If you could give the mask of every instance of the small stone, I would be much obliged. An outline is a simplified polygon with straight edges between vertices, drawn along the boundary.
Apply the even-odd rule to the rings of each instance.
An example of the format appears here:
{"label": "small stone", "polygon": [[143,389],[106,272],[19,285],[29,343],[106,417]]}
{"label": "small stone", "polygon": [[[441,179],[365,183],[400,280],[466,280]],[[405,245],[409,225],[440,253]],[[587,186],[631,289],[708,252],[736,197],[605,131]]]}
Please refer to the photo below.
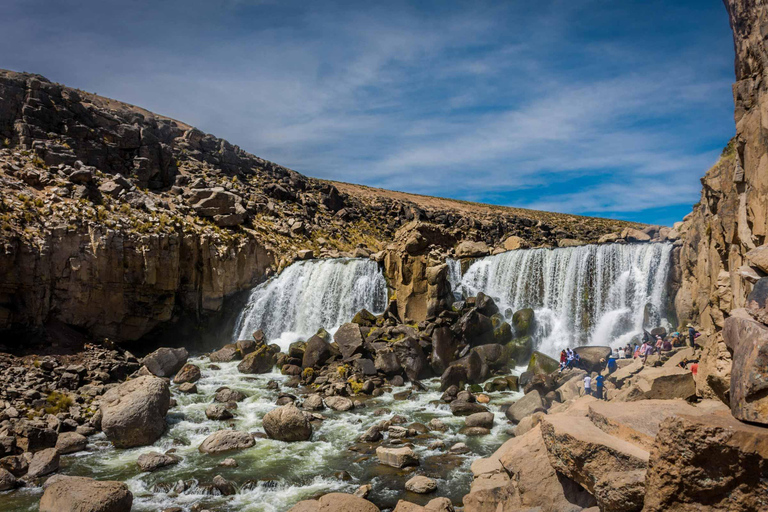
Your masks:
{"label": "small stone", "polygon": [[437,489],[437,483],[434,479],[419,475],[408,480],[405,485],[406,490],[420,494],[425,494],[433,492]]}

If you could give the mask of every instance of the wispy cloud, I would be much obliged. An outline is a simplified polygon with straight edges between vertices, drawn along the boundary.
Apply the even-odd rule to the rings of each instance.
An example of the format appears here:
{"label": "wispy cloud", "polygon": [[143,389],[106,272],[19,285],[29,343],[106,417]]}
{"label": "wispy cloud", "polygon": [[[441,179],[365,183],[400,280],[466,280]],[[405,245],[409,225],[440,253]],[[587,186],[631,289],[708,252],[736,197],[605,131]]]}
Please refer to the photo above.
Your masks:
{"label": "wispy cloud", "polygon": [[55,1],[10,1],[0,22],[0,45],[9,49],[0,65],[45,74],[52,79],[144,106],[226,138],[252,152],[314,176],[430,194],[563,211],[668,223],[685,213],[698,196],[698,179],[733,132],[730,93],[732,51],[726,17],[720,5],[704,6],[701,2],[625,1],[462,2],[314,3],[231,0],[216,5],[201,1],[147,3],[82,2],[73,7]]}

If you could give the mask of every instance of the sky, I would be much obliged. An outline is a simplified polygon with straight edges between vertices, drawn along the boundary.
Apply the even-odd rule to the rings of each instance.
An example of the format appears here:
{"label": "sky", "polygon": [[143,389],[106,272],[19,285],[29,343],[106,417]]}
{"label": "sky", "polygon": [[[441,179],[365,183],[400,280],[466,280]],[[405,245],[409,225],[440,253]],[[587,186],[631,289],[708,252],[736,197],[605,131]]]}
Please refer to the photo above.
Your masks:
{"label": "sky", "polygon": [[733,45],[726,12],[719,0],[550,0],[379,2],[232,0],[124,0],[120,1],[4,0],[0,26],[0,68],[39,73],[53,81],[131,103],[180,120],[224,138],[250,152],[311,176],[410,192],[505,205],[669,225],[681,219],[700,198],[700,179],[733,135]]}

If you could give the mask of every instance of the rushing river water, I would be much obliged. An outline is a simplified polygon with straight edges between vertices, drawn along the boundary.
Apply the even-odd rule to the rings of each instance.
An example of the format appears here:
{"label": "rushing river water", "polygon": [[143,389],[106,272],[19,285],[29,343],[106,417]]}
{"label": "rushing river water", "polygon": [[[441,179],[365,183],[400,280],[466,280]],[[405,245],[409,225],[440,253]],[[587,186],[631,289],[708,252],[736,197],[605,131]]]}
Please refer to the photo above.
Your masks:
{"label": "rushing river water", "polygon": [[[392,392],[366,401],[366,407],[345,412],[319,411],[328,418],[314,431],[311,441],[290,443],[258,438],[253,448],[217,455],[201,454],[197,448],[210,433],[227,428],[261,433],[263,415],[273,409],[279,392],[266,389],[269,380],[283,381],[287,378],[277,373],[253,376],[239,373],[235,363],[218,363],[219,369],[213,369],[206,356],[189,361],[202,367],[203,378],[197,382],[198,394],[188,395],[172,391],[178,404],[169,411],[167,432],[154,445],[132,449],[114,449],[102,433],[90,438],[88,451],[62,457],[60,473],[126,482],[134,494],[134,511],[158,511],[175,505],[186,509],[198,502],[215,511],[283,512],[299,501],[334,491],[352,492],[361,484],[372,483],[373,489],[369,498],[382,508],[393,507],[399,498],[423,503],[437,496],[445,496],[460,504],[462,496],[468,492],[471,479],[469,465],[475,458],[491,453],[508,438],[504,431],[509,427],[498,406],[521,396],[514,393],[489,393],[496,421],[490,436],[468,437],[457,433],[464,424],[464,418],[453,416],[447,404],[439,402],[438,380],[425,381],[428,391],[414,392],[410,399],[396,401],[392,394],[409,388],[394,388]],[[369,427],[395,414],[406,416],[408,425],[413,422],[427,423],[433,418],[439,418],[449,427],[447,432],[432,432],[410,440],[422,466],[408,472],[379,465],[370,445],[358,445],[358,437]],[[234,419],[225,421],[208,420],[204,412],[221,385],[240,391],[249,396],[239,404]],[[143,453],[171,449],[182,458],[182,463],[149,473],[140,472],[135,460]],[[36,511],[42,489],[28,488],[4,495],[0,500],[0,510]],[[404,482],[416,473],[438,478],[438,491],[422,496],[404,491]],[[235,496],[215,496],[208,486],[218,473],[234,483],[238,490]],[[473,451],[463,455],[450,454],[447,448],[458,442],[465,442]],[[178,480],[194,480],[194,485],[179,495],[170,490]],[[428,445],[440,438],[447,444],[446,450],[429,450]],[[230,456],[238,462],[237,468],[219,467],[219,463]],[[349,473],[347,481],[335,473],[342,471]],[[382,415],[375,412],[383,407],[392,411]]]}

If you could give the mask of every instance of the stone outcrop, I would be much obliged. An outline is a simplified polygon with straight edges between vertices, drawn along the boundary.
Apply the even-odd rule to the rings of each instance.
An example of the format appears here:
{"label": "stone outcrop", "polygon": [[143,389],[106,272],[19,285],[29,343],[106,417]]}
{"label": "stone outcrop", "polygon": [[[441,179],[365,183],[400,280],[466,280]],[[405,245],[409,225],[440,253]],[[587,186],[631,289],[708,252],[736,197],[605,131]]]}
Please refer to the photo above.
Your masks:
{"label": "stone outcrop", "polygon": [[731,317],[726,320],[723,335],[724,340],[733,355],[733,364],[731,372],[730,393],[730,403],[733,416],[741,420],[768,425],[768,326],[748,318]]}
{"label": "stone outcrop", "polygon": [[109,440],[118,448],[126,448],[147,445],[151,444],[159,438],[165,430],[166,426],[165,416],[170,406],[170,394],[168,382],[163,379],[151,376],[143,376],[126,382],[109,390],[102,398],[101,409],[102,416],[101,427]]}

